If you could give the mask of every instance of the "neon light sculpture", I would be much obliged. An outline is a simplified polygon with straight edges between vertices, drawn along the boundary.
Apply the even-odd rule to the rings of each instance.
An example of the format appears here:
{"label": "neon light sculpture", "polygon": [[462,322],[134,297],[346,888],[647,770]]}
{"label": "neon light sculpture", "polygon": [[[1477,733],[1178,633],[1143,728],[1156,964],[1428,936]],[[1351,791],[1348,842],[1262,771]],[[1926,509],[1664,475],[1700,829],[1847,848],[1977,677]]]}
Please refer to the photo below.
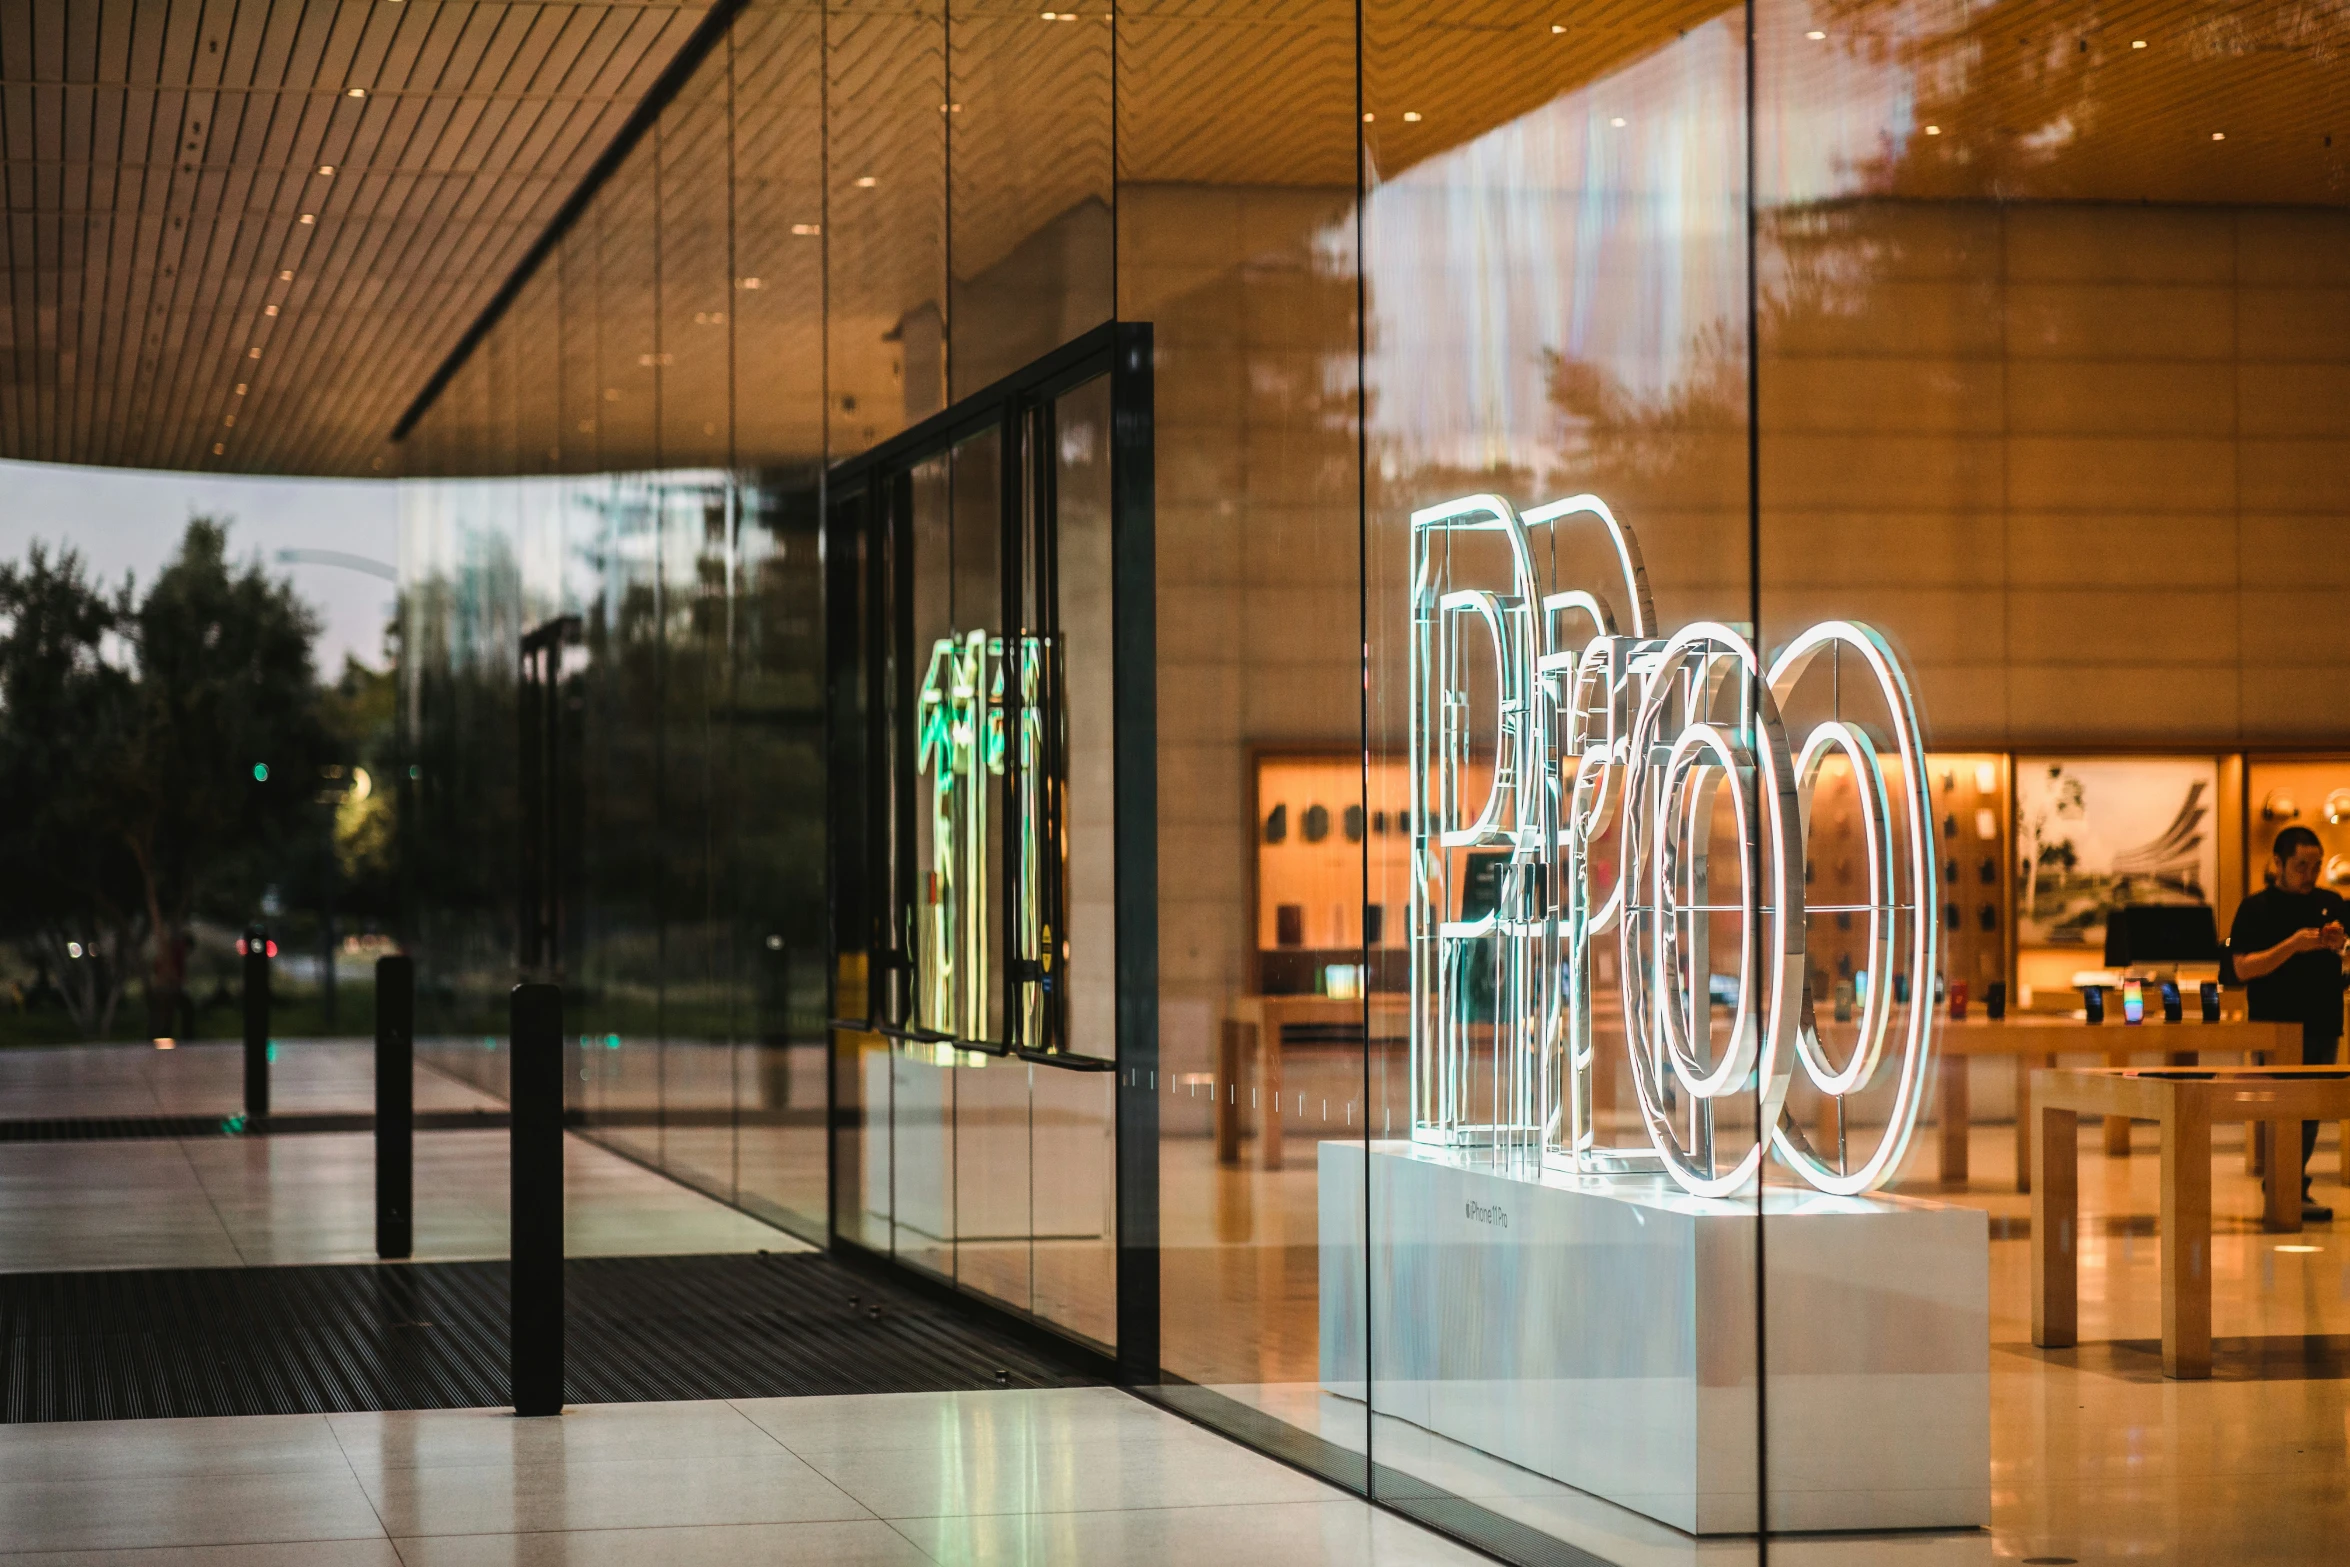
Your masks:
{"label": "neon light sculpture", "polygon": [[[1013,775],[1012,809],[1022,814],[1024,830],[1018,834],[1020,895],[1010,940],[1014,962],[1051,968],[1051,935],[1042,888],[1044,864],[1042,818],[1049,790],[1038,781],[1048,717],[1040,697],[1047,638],[1019,638],[1018,755],[1011,758],[1006,738],[1005,641],[982,629],[936,640],[917,697],[917,774],[930,778],[930,859],[917,905],[916,1027],[938,1040],[988,1041],[994,973],[988,917],[992,841],[989,780]],[[1022,1036],[1036,1038],[1043,1000],[1024,986]]]}
{"label": "neon light sculpture", "polygon": [[[1481,493],[1413,513],[1410,562],[1411,1066],[1414,1140],[1595,1173],[1661,1166],[1689,1193],[1723,1197],[1756,1178],[1766,1146],[1807,1185],[1848,1196],[1877,1188],[1899,1169],[1927,1084],[1940,931],[1921,733],[1907,678],[1882,637],[1861,624],[1834,621],[1804,630],[1768,667],[1738,628],[1703,622],[1660,636],[1636,537],[1597,497],[1584,494],[1519,513],[1502,497]],[[1856,1042],[1842,1066],[1831,1060],[1813,1021],[1805,954],[1805,867],[1812,797],[1831,758],[1849,764],[1858,791],[1868,901],[1809,910],[1866,917]],[[1614,932],[1627,1061],[1650,1149],[1601,1148],[1591,1096],[1595,1060],[1593,943]],[[1821,1156],[1785,1112],[1797,1066],[1824,1096],[1840,1101],[1881,1081],[1901,1010],[1888,1126],[1863,1158]],[[1823,654],[1839,680],[1857,663],[1884,710],[1883,734],[1834,715],[1790,748],[1781,712]],[[1595,528],[1610,542],[1619,580],[1601,592],[1555,580],[1566,531]],[[1740,935],[1728,1041],[1714,1048],[1710,927],[1714,915],[1736,915]],[[1724,791],[1735,825],[1738,901],[1714,902],[1711,841]],[[1712,1144],[1716,1108],[1749,1102],[1762,1135],[1726,1165]],[[1455,581],[1502,552],[1510,561],[1507,584]],[[1468,657],[1471,637],[1486,643],[1491,659]],[[1904,787],[1887,788],[1887,749]],[[1471,800],[1480,766],[1491,768],[1481,797]],[[1491,720],[1473,722],[1481,686]]]}

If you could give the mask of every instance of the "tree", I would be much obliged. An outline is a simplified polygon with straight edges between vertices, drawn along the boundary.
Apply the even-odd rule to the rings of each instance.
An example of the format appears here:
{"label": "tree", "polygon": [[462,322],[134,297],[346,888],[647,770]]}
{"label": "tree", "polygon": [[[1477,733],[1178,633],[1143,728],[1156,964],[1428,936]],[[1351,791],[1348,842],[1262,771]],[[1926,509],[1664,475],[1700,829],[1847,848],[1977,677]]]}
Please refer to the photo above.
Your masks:
{"label": "tree", "polygon": [[80,556],[68,548],[53,558],[36,542],[23,563],[0,566],[0,931],[21,944],[56,986],[77,1029],[87,1036],[108,1032],[146,925],[137,867],[113,817],[136,726],[137,694],[123,636],[132,621],[130,581],[110,596],[86,575]]}
{"label": "tree", "polygon": [[164,1024],[184,996],[188,923],[200,903],[235,917],[251,909],[271,877],[317,830],[313,791],[333,748],[319,712],[312,657],[317,620],[287,581],[271,581],[255,561],[234,569],[227,557],[227,523],[202,516],[190,520],[177,555],[160,573],[130,622],[139,673],[126,763],[113,801],[119,833],[136,866],[153,950],[149,1003]]}

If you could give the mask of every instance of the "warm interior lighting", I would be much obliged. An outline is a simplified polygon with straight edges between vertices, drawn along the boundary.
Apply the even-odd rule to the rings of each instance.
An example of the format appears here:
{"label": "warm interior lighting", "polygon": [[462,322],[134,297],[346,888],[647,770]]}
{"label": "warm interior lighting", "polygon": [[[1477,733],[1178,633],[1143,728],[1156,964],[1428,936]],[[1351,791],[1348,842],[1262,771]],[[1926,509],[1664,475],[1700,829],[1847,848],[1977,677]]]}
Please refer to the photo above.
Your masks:
{"label": "warm interior lighting", "polygon": [[1931,136],[1937,136],[1941,134],[1941,128],[1937,125],[1927,125],[1924,129],[1925,134]]}
{"label": "warm interior lighting", "polygon": [[331,177],[335,172],[334,165],[320,165],[318,172],[321,176]]}
{"label": "warm interior lighting", "polygon": [[1375,122],[1375,112],[1365,112],[1362,117],[1363,123],[1371,123]]}
{"label": "warm interior lighting", "polygon": [[258,360],[261,356],[261,350],[257,345],[249,349],[248,354],[249,359]]}
{"label": "warm interior lighting", "polygon": [[1824,40],[1827,35],[1823,30],[1814,29],[1806,32],[1806,38],[1815,41]]}
{"label": "warm interior lighting", "polygon": [[155,1049],[162,1050],[170,1050],[176,1048],[176,1039],[168,1037],[156,1037],[151,1041]]}
{"label": "warm interior lighting", "polygon": [[299,218],[300,225],[314,225],[314,215],[309,213],[302,213]]}
{"label": "warm interior lighting", "polygon": [[1552,24],[1550,30],[1553,35],[1557,35],[1565,33],[1566,27],[1562,24]]}
{"label": "warm interior lighting", "polygon": [[225,445],[219,442],[213,443],[212,452],[215,455],[225,455]]}
{"label": "warm interior lighting", "polygon": [[792,225],[791,230],[793,235],[802,237],[815,236],[821,233],[820,225],[812,223],[800,223]]}
{"label": "warm interior lighting", "polygon": [[1625,126],[1627,122],[1623,117],[1618,116],[1611,119],[1610,123],[1612,127],[1621,128]]}
{"label": "warm interior lighting", "polygon": [[274,304],[264,306],[264,315],[270,317],[275,317],[279,312],[279,307]]}
{"label": "warm interior lighting", "polygon": [[246,383],[237,383],[234,388],[234,394],[241,397],[246,395],[248,388]]}
{"label": "warm interior lighting", "polygon": [[859,188],[874,188],[877,183],[876,177],[869,175],[856,178],[854,185]]}
{"label": "warm interior lighting", "polygon": [[2301,1254],[2310,1254],[2322,1252],[2322,1248],[2314,1245],[2300,1244],[2280,1244],[2274,1248],[2279,1252]]}
{"label": "warm interior lighting", "polygon": [[1402,118],[1408,123],[1418,123],[1422,118],[1421,114],[1415,111],[1406,111]]}
{"label": "warm interior lighting", "polygon": [[281,281],[291,281],[294,276],[293,270],[287,269],[280,272],[279,276]]}
{"label": "warm interior lighting", "polygon": [[2223,141],[2226,133],[2214,131],[2211,136],[2212,141]]}
{"label": "warm interior lighting", "polygon": [[2138,40],[2133,40],[2131,46],[2134,50],[2147,48],[2148,44],[2146,40],[2140,39]]}
{"label": "warm interior lighting", "polygon": [[755,291],[762,287],[762,280],[755,276],[747,276],[738,280],[738,287],[748,291]]}
{"label": "warm interior lighting", "polygon": [[347,97],[363,99],[367,94],[363,88],[354,87],[348,91]]}

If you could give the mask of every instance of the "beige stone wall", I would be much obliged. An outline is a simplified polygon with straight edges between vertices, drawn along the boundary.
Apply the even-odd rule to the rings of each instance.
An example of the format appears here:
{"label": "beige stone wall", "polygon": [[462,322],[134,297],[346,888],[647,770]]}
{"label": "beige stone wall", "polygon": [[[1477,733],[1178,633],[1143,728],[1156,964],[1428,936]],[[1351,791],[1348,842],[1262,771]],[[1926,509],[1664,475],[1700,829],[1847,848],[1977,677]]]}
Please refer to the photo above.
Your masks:
{"label": "beige stone wall", "polygon": [[[1878,203],[1783,215],[1766,234],[1761,376],[1764,640],[1823,617],[1867,618],[1889,633],[1912,665],[1933,742],[1946,746],[2311,746],[2350,742],[2350,675],[2334,655],[2350,605],[2350,214],[2264,209]],[[1157,329],[1162,974],[1168,1070],[1204,1070],[1222,1000],[1248,982],[1253,749],[1357,745],[1362,735],[1352,274],[1345,267],[1349,190],[1126,185],[1119,196],[1119,311]],[[1744,618],[1742,409],[1699,400],[1661,428],[1605,431],[1590,467],[1643,537],[1663,619]],[[1517,494],[1528,475],[1383,474],[1374,453],[1373,518],[1483,483]],[[1373,735],[1401,744],[1400,629],[1373,625]],[[1373,608],[1402,592],[1400,554],[1373,541]]]}
{"label": "beige stone wall", "polygon": [[1350,395],[1331,378],[1352,375],[1354,282],[1317,259],[1316,236],[1345,219],[1352,191],[1190,186],[1126,186],[1120,198],[1120,313],[1154,323],[1158,557],[1160,932],[1165,1070],[1203,1070],[1222,997],[1244,987],[1248,958],[1251,746],[1361,743],[1357,449]]}
{"label": "beige stone wall", "polygon": [[1765,629],[1836,615],[1868,617],[1891,631],[1918,671],[1920,700],[1939,744],[2299,745],[2350,740],[2350,391],[2350,213],[2301,209],[1878,203],[1780,220],[1766,269],[1782,297],[1766,315],[1761,379]]}

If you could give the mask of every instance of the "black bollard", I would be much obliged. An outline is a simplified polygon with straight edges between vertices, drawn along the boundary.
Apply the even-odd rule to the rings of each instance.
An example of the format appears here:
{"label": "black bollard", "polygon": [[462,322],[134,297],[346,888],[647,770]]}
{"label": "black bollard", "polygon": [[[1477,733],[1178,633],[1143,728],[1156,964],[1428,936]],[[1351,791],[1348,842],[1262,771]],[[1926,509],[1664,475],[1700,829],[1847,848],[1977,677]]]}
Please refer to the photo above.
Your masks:
{"label": "black bollard", "polygon": [[412,1254],[413,1142],[413,961],[403,954],[379,958],[375,978],[375,1029],[376,1110],[375,1125],[376,1209],[376,1248],[380,1259],[406,1259]]}
{"label": "black bollard", "polygon": [[511,996],[510,1124],[511,1254],[511,1366],[514,1411],[519,1417],[562,1413],[564,1375],[564,1183],[562,1035],[562,993],[558,986],[534,983],[515,986]]}
{"label": "black bollard", "polygon": [[271,1009],[269,943],[264,927],[256,923],[248,928],[244,942],[243,977],[243,1041],[245,1114],[248,1120],[266,1119],[270,1112],[269,1026]]}

